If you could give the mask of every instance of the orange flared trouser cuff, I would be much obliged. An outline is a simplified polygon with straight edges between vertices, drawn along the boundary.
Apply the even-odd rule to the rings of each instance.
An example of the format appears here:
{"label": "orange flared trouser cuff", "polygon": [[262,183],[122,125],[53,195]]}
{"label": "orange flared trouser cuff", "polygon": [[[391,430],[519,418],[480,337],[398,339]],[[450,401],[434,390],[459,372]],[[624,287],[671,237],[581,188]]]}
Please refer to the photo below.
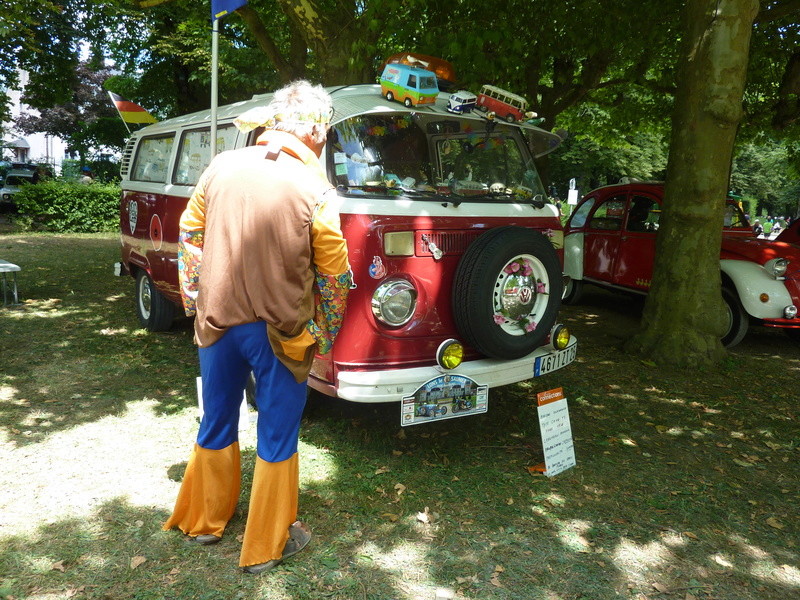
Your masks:
{"label": "orange flared trouser cuff", "polygon": [[222,536],[227,523],[233,515],[239,498],[241,479],[241,461],[239,443],[235,442],[228,447],[218,450],[205,449],[196,444],[190,457],[172,515],[163,526],[164,531],[178,526],[185,534],[192,536],[207,534]]}
{"label": "orange flared trouser cuff", "polygon": [[294,453],[288,460],[274,463],[268,462],[257,457],[248,515],[240,559],[240,567],[258,564],[280,558],[289,536],[288,528],[297,519],[299,486],[299,465],[298,454]]}

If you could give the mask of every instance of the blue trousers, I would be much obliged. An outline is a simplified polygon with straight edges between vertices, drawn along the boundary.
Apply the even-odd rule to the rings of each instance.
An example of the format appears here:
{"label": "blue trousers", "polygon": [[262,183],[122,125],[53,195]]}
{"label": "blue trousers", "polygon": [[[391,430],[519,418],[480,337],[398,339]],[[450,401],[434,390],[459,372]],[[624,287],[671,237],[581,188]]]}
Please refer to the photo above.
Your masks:
{"label": "blue trousers", "polygon": [[307,382],[297,383],[291,373],[274,355],[267,336],[266,322],[258,321],[229,328],[220,340],[210,346],[199,349],[204,415],[200,425],[197,442],[203,449],[222,450],[238,440],[239,409],[250,372],[254,373],[256,384],[256,402],[258,410],[257,433],[257,454],[262,460],[273,463],[287,460],[297,452],[300,422],[306,401]]}

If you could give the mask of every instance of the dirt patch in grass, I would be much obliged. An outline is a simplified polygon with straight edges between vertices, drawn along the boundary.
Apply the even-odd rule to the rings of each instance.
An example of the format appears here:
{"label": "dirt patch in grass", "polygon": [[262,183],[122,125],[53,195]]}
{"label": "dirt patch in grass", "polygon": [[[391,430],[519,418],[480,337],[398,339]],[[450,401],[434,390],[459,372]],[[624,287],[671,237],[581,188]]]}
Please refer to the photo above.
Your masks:
{"label": "dirt patch in grass", "polygon": [[[800,593],[799,454],[797,392],[800,350],[780,332],[754,328],[720,368],[677,371],[655,367],[619,351],[620,343],[637,325],[641,301],[588,288],[584,305],[564,308],[562,315],[580,340],[578,363],[546,377],[492,391],[488,414],[402,429],[397,405],[359,406],[312,396],[304,421],[301,442],[301,513],[316,533],[309,548],[267,576],[244,576],[236,567],[246,513],[255,442],[252,426],[242,432],[244,484],[239,508],[219,546],[203,548],[187,544],[179,533],[159,530],[173,502],[197,427],[194,388],[197,360],[186,321],[167,334],[153,335],[138,329],[133,308],[133,281],[112,277],[111,264],[118,259],[118,241],[112,236],[0,236],[0,257],[24,267],[19,279],[24,305],[0,313],[0,598],[36,599],[231,598],[433,599],[440,588],[460,599],[656,599],[782,600]],[[527,470],[542,459],[534,393],[562,386],[569,402],[578,466],[550,479]]]}

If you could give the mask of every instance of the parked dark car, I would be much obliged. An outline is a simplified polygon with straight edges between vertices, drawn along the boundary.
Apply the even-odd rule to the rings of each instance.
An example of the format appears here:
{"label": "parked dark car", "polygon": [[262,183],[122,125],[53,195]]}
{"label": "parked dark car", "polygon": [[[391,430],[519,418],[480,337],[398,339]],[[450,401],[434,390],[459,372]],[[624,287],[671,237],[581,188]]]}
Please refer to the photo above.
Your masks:
{"label": "parked dark car", "polygon": [[13,197],[20,190],[21,186],[38,182],[39,176],[36,171],[27,169],[12,169],[7,174],[2,183],[2,188],[0,188],[0,208],[7,210],[14,210],[16,207]]}

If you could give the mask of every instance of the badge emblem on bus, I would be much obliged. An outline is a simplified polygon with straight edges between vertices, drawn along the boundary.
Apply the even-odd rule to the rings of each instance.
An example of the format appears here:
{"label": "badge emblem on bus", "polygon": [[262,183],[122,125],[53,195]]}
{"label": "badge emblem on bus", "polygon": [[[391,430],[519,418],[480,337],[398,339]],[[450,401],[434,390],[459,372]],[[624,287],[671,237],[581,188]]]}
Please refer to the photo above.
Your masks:
{"label": "badge emblem on bus", "polygon": [[372,263],[369,268],[369,273],[371,277],[375,279],[379,279],[383,278],[386,274],[386,269],[382,261],[381,257],[375,256]]}
{"label": "badge emblem on bus", "polygon": [[129,226],[132,235],[134,233],[136,228],[138,217],[138,205],[135,200],[131,200],[128,205]]}

